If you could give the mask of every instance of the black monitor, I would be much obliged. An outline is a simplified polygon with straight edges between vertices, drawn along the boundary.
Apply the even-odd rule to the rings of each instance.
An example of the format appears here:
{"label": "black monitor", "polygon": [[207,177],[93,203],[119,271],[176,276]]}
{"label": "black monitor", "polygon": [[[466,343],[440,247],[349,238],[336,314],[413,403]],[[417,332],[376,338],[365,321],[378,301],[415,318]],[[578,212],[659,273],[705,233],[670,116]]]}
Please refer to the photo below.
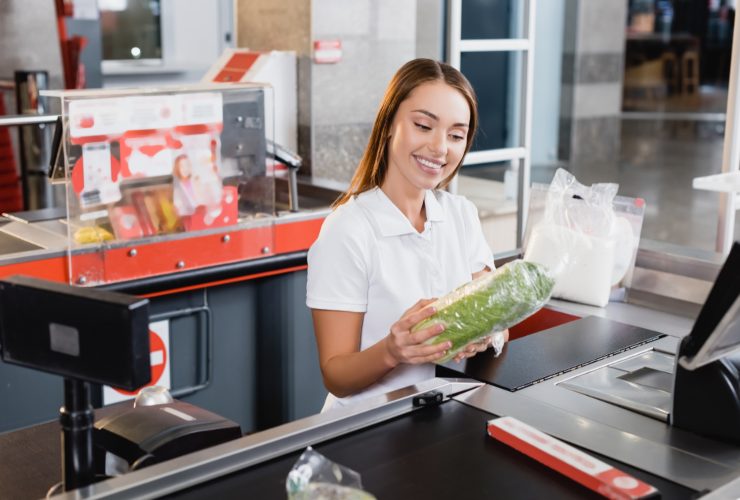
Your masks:
{"label": "black monitor", "polygon": [[3,361],[83,381],[108,385],[128,390],[136,390],[151,380],[148,322],[148,300],[137,297],[96,289],[81,288],[27,277],[16,276],[0,281],[0,351]]}
{"label": "black monitor", "polygon": [[740,241],[736,241],[733,246],[698,316],[690,334],[682,344],[679,354],[682,366],[688,369],[694,369],[703,366],[740,348]]}
{"label": "black monitor", "polygon": [[673,407],[670,415],[671,423],[675,426],[724,440],[729,440],[740,443],[740,353],[740,241],[735,241],[689,335],[683,339],[678,351],[673,392]]}

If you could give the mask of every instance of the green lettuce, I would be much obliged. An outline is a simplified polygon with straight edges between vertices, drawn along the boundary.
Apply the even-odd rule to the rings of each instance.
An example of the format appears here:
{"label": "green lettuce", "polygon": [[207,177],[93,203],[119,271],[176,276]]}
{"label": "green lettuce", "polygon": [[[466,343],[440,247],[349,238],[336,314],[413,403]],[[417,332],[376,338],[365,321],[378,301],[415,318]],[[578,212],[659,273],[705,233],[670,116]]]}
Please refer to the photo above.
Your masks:
{"label": "green lettuce", "polygon": [[549,300],[555,283],[546,268],[539,264],[519,260],[515,260],[458,288],[431,304],[437,311],[434,315],[420,322],[412,328],[412,332],[441,323],[446,329],[439,335],[428,340],[426,344],[436,344],[442,342],[451,341],[452,345],[446,356],[436,362],[441,363],[447,362],[469,343],[480,339],[495,331],[500,331],[511,327],[537,311]]}

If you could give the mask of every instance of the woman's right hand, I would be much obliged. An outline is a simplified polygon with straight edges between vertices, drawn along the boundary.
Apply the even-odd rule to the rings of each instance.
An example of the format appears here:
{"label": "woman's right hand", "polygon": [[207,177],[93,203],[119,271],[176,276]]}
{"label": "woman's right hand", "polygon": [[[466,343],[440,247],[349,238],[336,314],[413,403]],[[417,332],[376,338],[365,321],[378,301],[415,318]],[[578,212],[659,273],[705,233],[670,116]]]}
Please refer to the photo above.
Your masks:
{"label": "woman's right hand", "polygon": [[430,345],[424,345],[425,341],[438,335],[444,330],[444,326],[440,324],[430,326],[412,333],[411,329],[421,321],[433,315],[436,311],[428,305],[432,303],[437,299],[422,299],[406,311],[398,321],[391,326],[390,332],[385,339],[390,364],[394,367],[401,363],[414,364],[421,364],[435,361],[443,357],[451,346],[451,342],[446,342]]}

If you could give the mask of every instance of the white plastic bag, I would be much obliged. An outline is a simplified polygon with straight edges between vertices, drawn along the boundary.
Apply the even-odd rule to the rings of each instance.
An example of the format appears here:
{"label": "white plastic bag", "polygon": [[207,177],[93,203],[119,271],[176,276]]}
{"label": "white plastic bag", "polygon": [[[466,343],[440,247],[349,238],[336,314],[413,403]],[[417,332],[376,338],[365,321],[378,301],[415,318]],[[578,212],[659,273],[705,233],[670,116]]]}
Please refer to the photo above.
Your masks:
{"label": "white plastic bag", "polygon": [[590,187],[580,184],[573,175],[562,169],[558,169],[548,190],[544,214],[541,220],[532,228],[527,241],[524,260],[541,264],[547,267],[555,280],[552,297],[603,307],[608,303],[612,284],[622,276],[617,277],[626,265],[620,259],[616,267],[615,252],[618,241],[622,241],[624,232],[614,213],[613,202],[619,185],[611,183],[594,184]]}
{"label": "white plastic bag", "polygon": [[362,490],[361,478],[357,472],[333,462],[314,450],[309,445],[296,462],[286,478],[286,490],[289,500],[312,500],[327,499],[360,500],[375,500],[374,496]]}

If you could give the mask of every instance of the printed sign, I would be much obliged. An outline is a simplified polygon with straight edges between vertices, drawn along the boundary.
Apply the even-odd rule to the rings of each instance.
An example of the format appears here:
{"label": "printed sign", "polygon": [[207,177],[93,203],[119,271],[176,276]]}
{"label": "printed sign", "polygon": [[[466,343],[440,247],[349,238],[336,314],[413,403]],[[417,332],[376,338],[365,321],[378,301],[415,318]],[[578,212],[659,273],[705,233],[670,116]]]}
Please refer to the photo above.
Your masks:
{"label": "printed sign", "polygon": [[[156,385],[170,389],[171,385],[170,369],[169,320],[162,320],[149,324],[151,373],[152,377],[150,383],[146,386],[152,386]],[[106,405],[129,399],[134,398],[139,391],[127,391],[107,386],[103,386],[103,404]]]}
{"label": "printed sign", "polygon": [[339,62],[341,60],[342,54],[341,40],[336,39],[334,40],[314,40],[314,49],[313,54],[314,62],[318,64],[331,64]]}

